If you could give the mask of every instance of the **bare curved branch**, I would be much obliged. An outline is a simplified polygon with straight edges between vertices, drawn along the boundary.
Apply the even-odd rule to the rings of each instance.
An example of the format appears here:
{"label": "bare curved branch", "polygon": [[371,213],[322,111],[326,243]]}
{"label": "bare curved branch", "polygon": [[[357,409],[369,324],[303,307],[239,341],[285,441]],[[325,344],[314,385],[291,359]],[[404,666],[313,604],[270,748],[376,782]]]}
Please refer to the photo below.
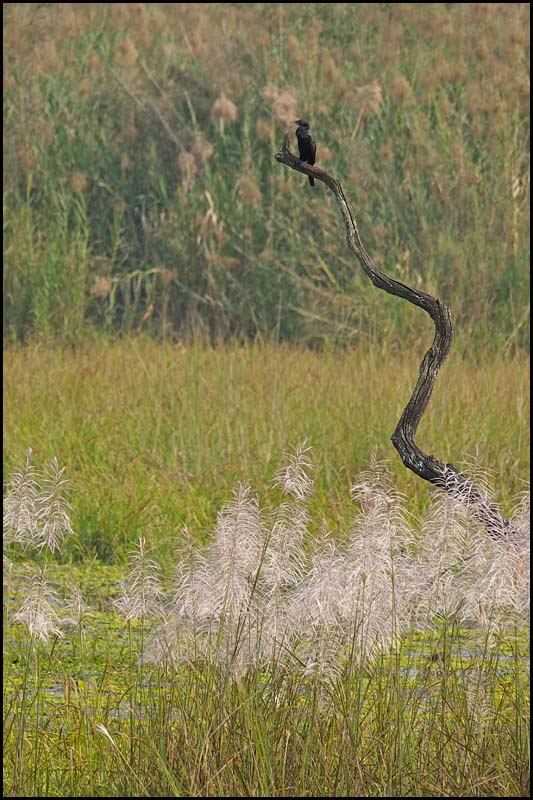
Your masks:
{"label": "bare curved branch", "polygon": [[491,537],[500,540],[505,539],[513,532],[513,528],[486,494],[475,487],[467,476],[450,464],[444,464],[434,457],[423,452],[415,442],[416,431],[431,396],[438,373],[450,350],[452,342],[452,323],[449,309],[437,299],[423,292],[418,291],[386,275],[374,262],[364,248],[355,218],[340,182],[318,167],[301,162],[290,150],[289,134],[286,133],[282,147],[275,157],[278,162],[283,164],[325,183],[332,191],[337,199],[345,222],[347,244],[356,255],[363,269],[376,287],[408,301],[421,308],[429,314],[435,324],[435,336],[432,344],[423,357],[416,385],[391,438],[405,466],[425,480],[444,489],[448,493],[471,506],[474,515],[485,527]]}

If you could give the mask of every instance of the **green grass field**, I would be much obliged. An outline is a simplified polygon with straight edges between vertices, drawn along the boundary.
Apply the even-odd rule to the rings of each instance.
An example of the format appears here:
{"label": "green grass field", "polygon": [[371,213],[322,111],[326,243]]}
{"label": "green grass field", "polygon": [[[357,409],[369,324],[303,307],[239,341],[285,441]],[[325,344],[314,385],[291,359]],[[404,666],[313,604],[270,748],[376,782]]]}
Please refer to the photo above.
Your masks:
{"label": "green grass field", "polygon": [[[264,497],[284,452],[294,450],[307,437],[317,468],[313,518],[339,531],[345,530],[354,511],[349,491],[356,474],[366,468],[372,453],[390,462],[396,488],[407,496],[413,514],[422,509],[429,492],[426,484],[404,468],[389,439],[416,381],[419,360],[424,353],[382,356],[373,349],[319,353],[292,347],[186,347],[137,338],[119,343],[95,342],[75,350],[40,346],[7,349],[4,355],[4,466],[6,477],[23,461],[26,448],[33,447],[38,465],[57,455],[73,487],[73,520],[78,536],[75,560],[95,556],[107,563],[120,561],[141,532],[154,544],[168,550],[177,531],[185,524],[201,536],[213,523],[220,507],[240,481],[248,481]],[[524,356],[481,363],[468,362],[452,354],[443,369],[417,436],[422,447],[443,461],[457,464],[478,454],[478,468],[493,475],[495,497],[507,512],[529,476],[529,360]]]}

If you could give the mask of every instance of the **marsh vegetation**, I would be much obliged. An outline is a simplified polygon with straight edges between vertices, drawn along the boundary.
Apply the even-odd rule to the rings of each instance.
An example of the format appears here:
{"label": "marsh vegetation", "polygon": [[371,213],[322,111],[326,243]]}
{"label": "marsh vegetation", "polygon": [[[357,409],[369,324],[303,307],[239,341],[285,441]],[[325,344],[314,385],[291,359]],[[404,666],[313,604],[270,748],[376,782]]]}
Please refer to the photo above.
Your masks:
{"label": "marsh vegetation", "polygon": [[[5,796],[529,796],[528,502],[529,360],[529,6],[525,4],[341,4],[5,3],[4,8],[4,792]],[[317,164],[342,179],[371,257],[394,278],[440,298],[452,311],[456,339],[418,433],[426,450],[464,469],[513,522],[517,536],[504,544],[491,540],[468,510],[407,473],[389,442],[432,334],[431,325],[414,308],[374,290],[346,249],[334,198],[273,162],[289,120],[308,117],[318,143]]]}

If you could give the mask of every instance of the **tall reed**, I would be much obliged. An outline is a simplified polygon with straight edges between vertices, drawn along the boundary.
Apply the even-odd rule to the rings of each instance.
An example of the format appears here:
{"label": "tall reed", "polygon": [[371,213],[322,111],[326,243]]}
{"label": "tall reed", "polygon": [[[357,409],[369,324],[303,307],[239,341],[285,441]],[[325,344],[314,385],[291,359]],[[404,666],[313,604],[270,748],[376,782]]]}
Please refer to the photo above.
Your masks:
{"label": "tall reed", "polygon": [[311,343],[419,339],[419,319],[400,303],[382,299],[347,256],[335,202],[319,188],[307,192],[304,181],[277,168],[272,157],[290,120],[308,116],[318,143],[318,163],[341,179],[355,208],[367,246],[386,271],[441,298],[452,308],[458,335],[464,344],[511,348],[527,344],[529,168],[528,4],[381,4],[281,5],[275,4],[67,4],[7,4],[4,31],[4,243],[4,333],[17,341],[33,335],[75,341],[94,328],[112,333],[137,330],[184,339],[271,338]]}

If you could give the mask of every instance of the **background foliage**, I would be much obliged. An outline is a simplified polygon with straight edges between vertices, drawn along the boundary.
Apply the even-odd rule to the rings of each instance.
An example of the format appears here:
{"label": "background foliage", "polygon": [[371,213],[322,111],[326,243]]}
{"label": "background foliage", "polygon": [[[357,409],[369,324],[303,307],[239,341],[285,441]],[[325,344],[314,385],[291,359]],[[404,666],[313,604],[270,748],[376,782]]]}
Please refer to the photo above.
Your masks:
{"label": "background foliage", "polygon": [[529,4],[461,4],[144,4],[8,4],[4,5],[4,334],[19,341],[31,335],[75,341],[93,329],[124,333],[133,329],[182,339],[270,338],[315,344],[369,339],[392,343],[418,337],[420,317],[404,304],[375,291],[348,253],[335,201],[321,185],[311,192],[305,179],[277,166],[273,158],[289,121],[307,116],[318,143],[318,163],[341,179],[353,204],[367,248],[387,273],[439,296],[452,310],[460,340],[497,348],[527,345],[529,166]]}

